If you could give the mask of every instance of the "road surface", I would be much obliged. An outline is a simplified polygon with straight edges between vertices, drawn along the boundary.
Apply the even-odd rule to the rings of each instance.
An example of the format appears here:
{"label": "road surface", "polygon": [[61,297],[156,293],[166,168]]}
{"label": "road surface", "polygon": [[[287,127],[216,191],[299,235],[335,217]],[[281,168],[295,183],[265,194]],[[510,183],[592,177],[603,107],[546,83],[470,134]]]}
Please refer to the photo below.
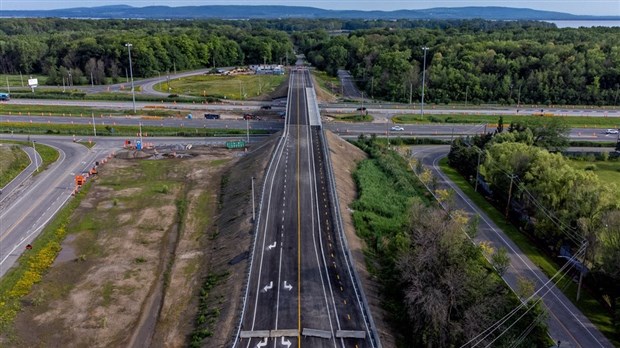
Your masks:
{"label": "road surface", "polygon": [[288,118],[281,140],[277,146],[266,176],[251,262],[250,273],[239,335],[233,343],[234,347],[370,347],[369,333],[362,314],[361,304],[354,293],[353,280],[344,260],[343,249],[332,222],[331,209],[328,199],[327,182],[319,127],[309,120],[308,104],[306,98],[306,90],[311,87],[308,73],[304,70],[295,70],[292,74],[289,91]]}

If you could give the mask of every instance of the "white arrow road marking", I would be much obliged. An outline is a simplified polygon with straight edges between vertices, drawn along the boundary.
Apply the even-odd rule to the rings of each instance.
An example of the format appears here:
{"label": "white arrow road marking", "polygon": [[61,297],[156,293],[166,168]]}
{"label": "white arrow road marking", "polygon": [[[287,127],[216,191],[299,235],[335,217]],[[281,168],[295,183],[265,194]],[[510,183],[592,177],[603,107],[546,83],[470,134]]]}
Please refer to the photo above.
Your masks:
{"label": "white arrow road marking", "polygon": [[272,244],[268,246],[268,250],[270,250],[276,247],[277,245],[277,241]]}
{"label": "white arrow road marking", "polygon": [[286,282],[285,280],[283,285],[286,290],[291,291],[292,289],[292,285],[287,283],[287,280]]}
{"label": "white arrow road marking", "polygon": [[273,288],[273,281],[270,281],[269,285],[267,285],[263,288],[263,292],[267,292],[269,290]]}
{"label": "white arrow road marking", "polygon": [[282,345],[286,346],[287,348],[291,346],[291,342],[289,340],[285,340],[285,338],[286,337],[282,336],[281,341]]}
{"label": "white arrow road marking", "polygon": [[268,340],[268,339],[266,336],[263,341],[259,342],[256,346],[258,348],[267,346]]}

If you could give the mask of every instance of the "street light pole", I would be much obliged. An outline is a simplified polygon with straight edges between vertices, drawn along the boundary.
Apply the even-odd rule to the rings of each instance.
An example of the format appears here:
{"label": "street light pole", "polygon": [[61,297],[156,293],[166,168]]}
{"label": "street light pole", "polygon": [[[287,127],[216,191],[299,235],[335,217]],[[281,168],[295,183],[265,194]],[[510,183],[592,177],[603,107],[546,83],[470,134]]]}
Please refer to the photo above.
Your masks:
{"label": "street light pole", "polygon": [[132,68],[131,51],[132,44],[130,43],[126,43],[125,45],[128,49],[129,65],[130,69],[131,87],[132,95],[133,107],[133,111],[135,115],[136,113],[135,92]]}
{"label": "street light pole", "polygon": [[94,136],[96,137],[97,135],[96,130],[96,126],[94,117],[94,113],[93,111],[91,115],[92,119],[93,127]]}
{"label": "street light pole", "polygon": [[252,221],[255,222],[255,208],[254,187],[254,183],[255,177],[250,178],[252,179],[251,184],[252,182]]}
{"label": "street light pole", "polygon": [[421,114],[423,117],[424,113],[424,97],[425,79],[426,59],[426,55],[427,51],[429,48],[425,46],[421,48],[424,50],[423,67],[423,76],[422,87],[421,106]]}
{"label": "street light pole", "polygon": [[38,173],[39,169],[38,159],[37,155],[35,143],[37,143],[33,140],[32,142],[33,146],[35,161],[36,170]]}

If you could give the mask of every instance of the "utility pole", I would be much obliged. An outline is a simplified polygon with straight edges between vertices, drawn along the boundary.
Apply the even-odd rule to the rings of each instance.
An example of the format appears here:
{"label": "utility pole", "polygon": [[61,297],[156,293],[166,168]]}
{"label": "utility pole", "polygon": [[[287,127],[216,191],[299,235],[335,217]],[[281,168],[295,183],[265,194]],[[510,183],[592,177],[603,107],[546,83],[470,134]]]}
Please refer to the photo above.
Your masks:
{"label": "utility pole", "polygon": [[371,100],[374,100],[374,76],[371,76]]}
{"label": "utility pole", "polygon": [[583,276],[584,272],[584,268],[586,257],[587,243],[585,240],[582,242],[582,246],[584,249],[584,254],[582,264],[580,271],[578,286],[576,298],[576,301],[579,302],[582,284]]}
{"label": "utility pole", "polygon": [[426,55],[427,51],[429,48],[425,46],[421,48],[424,50],[423,67],[423,74],[422,87],[421,106],[421,114],[423,117],[424,113],[424,97],[425,79],[426,59]]}
{"label": "utility pole", "polygon": [[139,121],[139,134],[141,145],[144,146],[142,135],[141,121],[140,123]]}
{"label": "utility pole", "polygon": [[410,88],[409,101],[409,105],[413,104],[412,103],[412,91],[413,85],[411,81],[410,82]]}
{"label": "utility pole", "polygon": [[388,149],[390,146],[390,137],[389,124],[389,120],[386,116],[386,127],[387,141]]}
{"label": "utility pole", "polygon": [[255,194],[254,183],[255,177],[253,177],[251,178],[252,196],[252,221],[255,222]]}
{"label": "utility pole", "polygon": [[23,88],[24,86],[24,82],[22,73],[20,70],[20,74],[21,84]]}
{"label": "utility pole", "polygon": [[476,170],[475,185],[475,192],[477,192],[478,183],[479,171],[480,162],[481,154],[481,150],[479,150],[478,153],[478,157]]}
{"label": "utility pole", "polygon": [[94,118],[94,113],[93,111],[91,115],[92,117],[93,128],[94,136],[96,137],[97,135],[96,130],[96,126]]}
{"label": "utility pole", "polygon": [[249,143],[249,121],[250,120],[246,119],[246,142]]}
{"label": "utility pole", "polygon": [[469,105],[468,104],[468,88],[470,87],[466,86],[465,102],[465,106]]}
{"label": "utility pole", "polygon": [[511,174],[510,177],[510,184],[508,196],[508,199],[505,212],[505,218],[508,219],[509,209],[510,202],[512,193],[513,181],[516,176],[517,175]]}
{"label": "utility pole", "polygon": [[8,78],[8,77],[7,75],[6,80],[8,93],[10,94],[10,86]]}
{"label": "utility pole", "polygon": [[94,87],[93,74],[92,69],[90,73],[91,81],[91,87]]}
{"label": "utility pole", "polygon": [[133,104],[133,111],[135,115],[136,113],[135,92],[133,77],[132,65],[131,54],[131,50],[132,44],[130,43],[126,43],[125,45],[128,49],[129,65],[130,69],[131,85],[132,96]]}

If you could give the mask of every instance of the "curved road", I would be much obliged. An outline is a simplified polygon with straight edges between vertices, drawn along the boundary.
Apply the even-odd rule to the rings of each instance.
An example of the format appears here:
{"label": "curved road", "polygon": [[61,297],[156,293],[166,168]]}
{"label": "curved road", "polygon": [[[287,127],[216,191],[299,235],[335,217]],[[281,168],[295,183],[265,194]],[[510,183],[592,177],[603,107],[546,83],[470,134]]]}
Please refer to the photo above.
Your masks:
{"label": "curved road", "polygon": [[517,289],[519,277],[524,277],[533,282],[536,289],[544,288],[542,298],[549,315],[548,322],[550,334],[554,340],[561,341],[561,347],[580,347],[584,348],[599,347],[614,347],[611,343],[572,303],[553,283],[548,284],[549,278],[535,265],[528,258],[483,211],[478,208],[440,169],[438,165],[439,160],[447,156],[450,146],[413,146],[412,155],[417,158],[439,178],[439,187],[450,188],[456,193],[455,200],[456,208],[464,210],[471,216],[478,215],[480,220],[476,242],[489,241],[494,248],[505,247],[510,258],[510,265],[503,277],[512,289]]}

